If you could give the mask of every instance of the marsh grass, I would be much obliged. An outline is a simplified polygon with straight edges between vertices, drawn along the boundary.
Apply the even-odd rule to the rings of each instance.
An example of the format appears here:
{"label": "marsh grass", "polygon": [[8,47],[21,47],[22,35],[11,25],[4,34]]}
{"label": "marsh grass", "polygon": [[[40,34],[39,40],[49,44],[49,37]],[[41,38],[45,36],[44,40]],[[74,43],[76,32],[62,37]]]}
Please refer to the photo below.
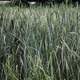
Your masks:
{"label": "marsh grass", "polygon": [[0,7],[0,70],[0,79],[3,80],[80,80],[80,25],[79,27],[80,23],[80,10],[78,6],[73,8],[72,6],[67,7],[63,5],[59,7],[56,5],[55,5],[52,7],[34,7],[27,8],[11,7]]}

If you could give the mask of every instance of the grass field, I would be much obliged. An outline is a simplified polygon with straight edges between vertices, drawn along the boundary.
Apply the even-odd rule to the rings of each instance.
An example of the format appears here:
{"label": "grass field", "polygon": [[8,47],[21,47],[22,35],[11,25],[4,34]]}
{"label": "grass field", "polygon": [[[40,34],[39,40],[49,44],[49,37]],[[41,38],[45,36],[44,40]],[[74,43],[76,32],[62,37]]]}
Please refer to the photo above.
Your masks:
{"label": "grass field", "polygon": [[17,7],[4,6],[0,6],[0,79],[3,80],[80,80],[80,7],[76,6],[78,7],[66,6],[62,5],[58,7],[59,6],[55,5],[51,8],[47,6],[45,7],[37,6],[39,7],[32,6],[29,8],[24,7],[20,8],[16,6]]}

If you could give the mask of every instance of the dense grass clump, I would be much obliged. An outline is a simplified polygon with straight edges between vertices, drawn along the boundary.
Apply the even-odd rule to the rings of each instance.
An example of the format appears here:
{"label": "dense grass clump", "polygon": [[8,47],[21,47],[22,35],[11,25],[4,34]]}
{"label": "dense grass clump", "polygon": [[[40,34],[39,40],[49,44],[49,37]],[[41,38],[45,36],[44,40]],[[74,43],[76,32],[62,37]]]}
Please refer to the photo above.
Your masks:
{"label": "dense grass clump", "polygon": [[56,6],[50,7],[52,8],[46,7],[36,7],[25,8],[13,7],[1,7],[0,5],[0,79],[3,80],[80,80],[80,24],[79,20],[80,15],[80,11],[79,7],[77,7],[73,8],[72,6],[66,7],[68,6],[61,6],[59,7],[55,5]]}

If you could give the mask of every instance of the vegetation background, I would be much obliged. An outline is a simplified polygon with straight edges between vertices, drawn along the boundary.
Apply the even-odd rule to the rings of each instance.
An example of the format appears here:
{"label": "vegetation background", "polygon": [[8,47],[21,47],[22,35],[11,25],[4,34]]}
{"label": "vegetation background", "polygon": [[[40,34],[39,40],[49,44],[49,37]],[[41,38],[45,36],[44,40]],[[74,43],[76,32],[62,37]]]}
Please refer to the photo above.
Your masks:
{"label": "vegetation background", "polygon": [[10,5],[0,5],[0,79],[3,80],[80,80],[80,9],[79,2],[75,3],[75,5],[73,4],[65,4],[61,2],[61,4],[48,5],[42,6],[44,5],[31,5],[28,7],[21,5],[22,6]]}

